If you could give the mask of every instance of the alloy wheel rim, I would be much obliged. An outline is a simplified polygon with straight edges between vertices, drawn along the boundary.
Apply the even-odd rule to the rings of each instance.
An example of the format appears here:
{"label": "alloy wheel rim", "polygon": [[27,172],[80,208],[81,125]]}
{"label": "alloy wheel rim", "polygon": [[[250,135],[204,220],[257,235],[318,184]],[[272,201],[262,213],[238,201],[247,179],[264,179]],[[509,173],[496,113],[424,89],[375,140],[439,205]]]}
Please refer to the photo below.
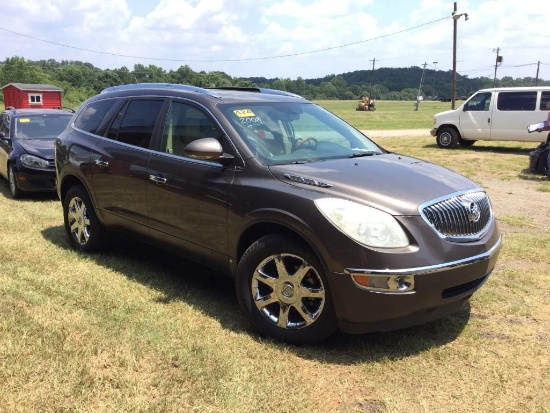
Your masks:
{"label": "alloy wheel rim", "polygon": [[284,253],[270,256],[262,261],[257,267],[251,281],[251,290],[254,303],[259,312],[273,324],[283,329],[298,329],[306,327],[314,323],[322,313],[326,300],[326,291],[322,279],[314,267],[302,258],[296,255]]}
{"label": "alloy wheel rim", "polygon": [[88,242],[90,235],[90,221],[87,215],[87,211],[85,203],[80,198],[76,197],[70,201],[67,213],[70,231],[73,238],[78,244],[83,245]]}

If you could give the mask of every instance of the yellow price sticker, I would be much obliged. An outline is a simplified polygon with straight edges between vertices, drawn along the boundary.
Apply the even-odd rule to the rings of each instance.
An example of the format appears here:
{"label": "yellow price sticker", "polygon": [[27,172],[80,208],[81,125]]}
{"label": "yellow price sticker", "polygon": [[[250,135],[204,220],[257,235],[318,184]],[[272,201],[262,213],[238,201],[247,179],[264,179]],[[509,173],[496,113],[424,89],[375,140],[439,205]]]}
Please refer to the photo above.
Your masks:
{"label": "yellow price sticker", "polygon": [[234,110],[234,113],[240,118],[253,117],[257,116],[249,109],[242,109],[240,110]]}
{"label": "yellow price sticker", "polygon": [[30,121],[30,119],[28,118],[20,118],[18,119],[20,123],[29,123]]}

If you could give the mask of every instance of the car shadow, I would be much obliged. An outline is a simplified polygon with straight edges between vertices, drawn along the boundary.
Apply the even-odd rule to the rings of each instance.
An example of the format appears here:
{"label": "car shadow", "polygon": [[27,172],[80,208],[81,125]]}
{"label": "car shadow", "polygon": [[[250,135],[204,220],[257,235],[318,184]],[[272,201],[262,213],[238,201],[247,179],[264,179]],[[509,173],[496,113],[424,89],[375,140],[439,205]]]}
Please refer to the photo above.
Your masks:
{"label": "car shadow", "polygon": [[[233,281],[223,274],[188,260],[182,257],[132,239],[121,238],[117,236],[109,249],[103,252],[85,255],[86,259],[94,261],[97,265],[107,268],[160,293],[155,301],[160,304],[167,304],[175,301],[184,302],[219,322],[222,327],[231,331],[248,335],[262,344],[292,352],[301,358],[345,365],[387,359],[398,359],[417,354],[453,341],[461,334],[470,317],[470,309],[468,304],[459,312],[451,316],[416,327],[396,331],[353,335],[337,332],[323,343],[313,346],[296,346],[261,337],[252,329],[237,302]],[[54,245],[67,250],[71,250],[63,226],[49,227],[42,231],[42,236]]]}

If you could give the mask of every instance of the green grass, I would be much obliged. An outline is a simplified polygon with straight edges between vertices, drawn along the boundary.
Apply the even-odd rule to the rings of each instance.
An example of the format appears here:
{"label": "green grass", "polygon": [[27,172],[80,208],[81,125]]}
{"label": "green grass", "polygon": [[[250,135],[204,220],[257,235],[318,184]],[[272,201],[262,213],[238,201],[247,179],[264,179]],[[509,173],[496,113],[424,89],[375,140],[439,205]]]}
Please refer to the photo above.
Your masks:
{"label": "green grass", "polygon": [[[295,347],[259,338],[249,327],[238,308],[232,283],[217,273],[172,255],[126,239],[109,251],[92,255],[78,254],[69,248],[62,224],[62,208],[55,196],[36,196],[17,201],[10,199],[6,181],[0,180],[0,394],[0,412],[229,412],[234,413],[257,412],[550,412],[550,386],[550,300],[547,286],[550,224],[548,206],[550,183],[526,171],[531,144],[480,142],[468,149],[439,150],[431,137],[411,138],[396,136],[377,140],[387,149],[433,161],[460,172],[487,187],[505,239],[499,263],[486,284],[473,297],[469,306],[455,316],[403,331],[355,336],[337,334],[318,347]],[[394,108],[387,122],[393,125],[414,114],[411,104]],[[384,102],[379,103],[377,112],[357,112],[368,119],[384,114]],[[346,113],[342,105],[344,118],[356,116],[353,104]]]}
{"label": "green grass", "polygon": [[[315,103],[317,103],[345,120],[361,130],[421,129],[430,129],[433,124],[433,115],[442,111],[451,110],[451,104],[437,101],[427,101],[421,102],[416,112],[412,101],[376,101],[376,111],[356,111],[357,101],[322,100]],[[457,102],[457,106],[462,102]]]}

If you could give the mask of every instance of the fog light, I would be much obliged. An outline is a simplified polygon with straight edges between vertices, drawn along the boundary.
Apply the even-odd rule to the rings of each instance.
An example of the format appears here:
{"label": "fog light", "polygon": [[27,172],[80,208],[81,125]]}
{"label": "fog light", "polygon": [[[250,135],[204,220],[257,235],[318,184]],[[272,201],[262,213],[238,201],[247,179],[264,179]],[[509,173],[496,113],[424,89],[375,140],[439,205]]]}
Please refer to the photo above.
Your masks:
{"label": "fog light", "polygon": [[380,292],[395,293],[411,292],[414,288],[414,276],[408,275],[372,275],[352,274],[352,278],[357,285],[364,289]]}

